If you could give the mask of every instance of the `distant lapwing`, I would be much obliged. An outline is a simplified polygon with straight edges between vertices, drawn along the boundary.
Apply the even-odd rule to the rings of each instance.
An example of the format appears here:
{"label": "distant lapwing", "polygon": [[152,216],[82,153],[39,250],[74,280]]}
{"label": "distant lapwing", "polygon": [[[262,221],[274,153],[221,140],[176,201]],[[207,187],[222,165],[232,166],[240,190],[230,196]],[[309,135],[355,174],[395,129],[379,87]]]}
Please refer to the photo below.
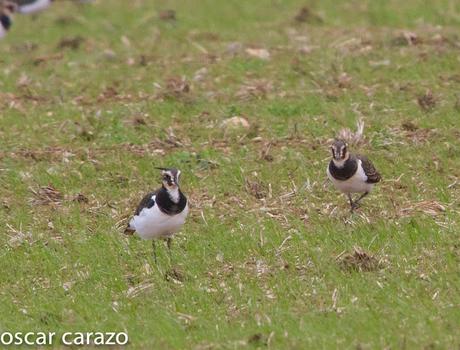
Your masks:
{"label": "distant lapwing", "polygon": [[125,230],[125,234],[131,235],[135,233],[144,240],[152,240],[154,258],[156,263],[156,251],[155,240],[161,238],[166,239],[169,252],[171,248],[172,236],[179,231],[185,222],[189,209],[187,198],[181,191],[179,186],[180,170],[172,168],[156,168],[161,170],[162,178],[162,187],[155,191],[151,192],[144,196],[137,208],[134,215]]}
{"label": "distant lapwing", "polygon": [[[365,196],[369,194],[375,184],[381,180],[381,176],[368,158],[364,156],[351,154],[347,149],[347,144],[341,140],[335,140],[331,146],[332,155],[332,159],[329,164],[327,170],[327,175],[337,189],[348,196],[351,208],[351,211],[359,207],[359,203]],[[351,196],[352,193],[363,193],[355,202]]]}

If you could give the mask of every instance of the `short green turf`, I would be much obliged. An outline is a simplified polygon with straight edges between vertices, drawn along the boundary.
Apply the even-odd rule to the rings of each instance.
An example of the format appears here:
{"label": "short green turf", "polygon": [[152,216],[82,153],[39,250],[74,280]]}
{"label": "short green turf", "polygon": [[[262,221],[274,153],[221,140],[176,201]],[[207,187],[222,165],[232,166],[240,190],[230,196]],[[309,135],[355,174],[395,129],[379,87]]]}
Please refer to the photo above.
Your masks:
{"label": "short green turf", "polygon": [[[131,349],[229,349],[252,348],[295,349],[457,349],[460,345],[460,246],[459,242],[460,146],[460,2],[451,0],[429,1],[311,1],[289,0],[230,1],[205,0],[183,1],[101,0],[81,5],[59,0],[45,12],[32,16],[16,16],[11,32],[0,43],[0,264],[0,332],[51,331],[126,331]],[[158,186],[160,178],[155,166],[172,166],[182,169],[182,187],[192,206],[185,228],[174,240],[171,258],[162,242],[158,243],[159,263],[154,264],[150,242],[122,235],[123,226],[144,193]],[[369,156],[384,178],[355,214],[350,215],[347,201],[326,180],[330,140],[344,127],[354,131],[360,117],[364,122],[364,140],[351,148]],[[249,128],[225,128],[224,120],[237,116],[247,119]],[[376,263],[365,269],[354,259],[356,248]],[[168,19],[165,10],[174,10],[176,19]]]}

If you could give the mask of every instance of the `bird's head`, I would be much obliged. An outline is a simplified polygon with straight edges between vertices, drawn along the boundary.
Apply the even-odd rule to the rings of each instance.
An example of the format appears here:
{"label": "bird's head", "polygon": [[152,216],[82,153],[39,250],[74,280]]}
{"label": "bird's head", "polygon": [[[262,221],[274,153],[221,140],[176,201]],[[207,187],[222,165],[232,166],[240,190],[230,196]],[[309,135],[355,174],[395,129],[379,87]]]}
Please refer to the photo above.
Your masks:
{"label": "bird's head", "polygon": [[157,169],[161,170],[162,179],[162,183],[164,187],[168,190],[174,190],[178,188],[179,186],[179,181],[181,173],[181,171],[177,169],[173,168],[163,168],[157,167]]}
{"label": "bird's head", "polygon": [[0,0],[0,10],[1,14],[7,16],[7,17],[11,17],[14,13],[18,11],[18,4],[12,1],[6,0],[2,3]]}
{"label": "bird's head", "polygon": [[346,161],[349,157],[350,156],[348,151],[346,142],[342,140],[335,140],[330,147],[331,149],[333,160],[338,163],[341,163]]}

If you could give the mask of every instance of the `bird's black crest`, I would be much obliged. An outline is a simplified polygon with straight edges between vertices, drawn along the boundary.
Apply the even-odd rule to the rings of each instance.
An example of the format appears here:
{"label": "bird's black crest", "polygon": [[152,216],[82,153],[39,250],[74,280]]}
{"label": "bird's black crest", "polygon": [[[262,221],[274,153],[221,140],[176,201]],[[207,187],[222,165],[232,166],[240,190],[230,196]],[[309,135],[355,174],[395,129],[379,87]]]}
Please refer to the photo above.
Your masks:
{"label": "bird's black crest", "polygon": [[329,166],[329,171],[330,173],[335,179],[344,181],[350,178],[356,173],[358,166],[358,164],[355,158],[356,157],[350,157],[344,164],[344,166],[340,168],[336,166],[332,160],[330,161]]}

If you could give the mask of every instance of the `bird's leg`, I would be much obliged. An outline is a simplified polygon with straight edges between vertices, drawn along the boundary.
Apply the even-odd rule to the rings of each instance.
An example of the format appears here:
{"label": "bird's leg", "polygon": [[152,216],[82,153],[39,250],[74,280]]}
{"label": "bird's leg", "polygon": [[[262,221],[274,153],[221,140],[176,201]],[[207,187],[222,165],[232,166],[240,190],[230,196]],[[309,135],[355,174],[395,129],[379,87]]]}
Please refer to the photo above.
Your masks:
{"label": "bird's leg", "polygon": [[168,237],[167,240],[167,246],[169,251],[171,251],[172,242],[172,238],[170,237]]}
{"label": "bird's leg", "polygon": [[172,242],[172,238],[170,237],[169,237],[167,239],[167,246],[170,259],[170,261],[172,257],[171,250]]}
{"label": "bird's leg", "polygon": [[352,213],[355,208],[354,207],[354,203],[352,199],[352,197],[350,193],[347,194],[349,200],[351,211]]}
{"label": "bird's leg", "polygon": [[153,256],[155,263],[156,264],[157,264],[157,260],[156,247],[156,243],[154,239],[152,240]]}
{"label": "bird's leg", "polygon": [[355,209],[359,207],[359,203],[363,198],[369,194],[369,192],[364,192],[354,203],[354,205]]}

